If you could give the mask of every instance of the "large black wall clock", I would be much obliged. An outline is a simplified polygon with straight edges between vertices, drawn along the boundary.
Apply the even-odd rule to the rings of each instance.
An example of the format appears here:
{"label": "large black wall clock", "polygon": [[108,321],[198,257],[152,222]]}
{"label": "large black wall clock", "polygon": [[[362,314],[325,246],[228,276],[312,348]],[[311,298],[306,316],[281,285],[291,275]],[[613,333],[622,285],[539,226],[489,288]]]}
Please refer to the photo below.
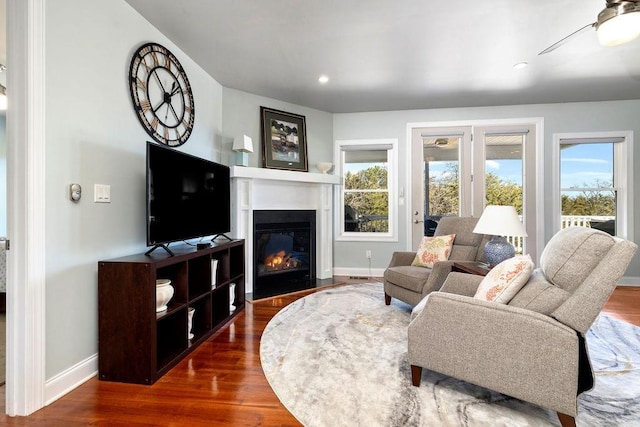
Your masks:
{"label": "large black wall clock", "polygon": [[132,57],[130,66],[129,83],[133,105],[139,120],[149,135],[158,142],[171,146],[179,146],[185,143],[191,134],[194,126],[194,101],[191,87],[185,71],[176,57],[167,48],[155,43],[148,43],[141,46]]}

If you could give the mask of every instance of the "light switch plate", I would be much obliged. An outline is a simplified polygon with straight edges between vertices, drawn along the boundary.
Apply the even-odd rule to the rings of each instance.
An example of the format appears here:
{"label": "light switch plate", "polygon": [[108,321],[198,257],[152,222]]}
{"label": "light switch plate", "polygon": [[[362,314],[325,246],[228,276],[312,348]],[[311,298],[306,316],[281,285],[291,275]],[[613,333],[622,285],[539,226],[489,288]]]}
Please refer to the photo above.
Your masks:
{"label": "light switch plate", "polygon": [[110,203],[110,185],[98,184],[94,184],[94,203]]}

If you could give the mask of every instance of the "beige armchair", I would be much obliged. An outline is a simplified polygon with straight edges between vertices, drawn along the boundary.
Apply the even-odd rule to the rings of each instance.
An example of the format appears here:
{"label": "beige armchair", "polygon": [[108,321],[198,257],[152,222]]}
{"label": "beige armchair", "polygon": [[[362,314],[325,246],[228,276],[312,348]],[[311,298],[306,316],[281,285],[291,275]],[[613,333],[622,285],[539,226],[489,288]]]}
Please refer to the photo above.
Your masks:
{"label": "beige armchair", "polygon": [[563,425],[574,425],[577,411],[577,395],[594,387],[594,379],[584,337],[636,252],[637,245],[597,230],[580,227],[570,227],[559,232],[548,243],[541,256],[540,267],[534,270],[529,280],[507,305],[472,298],[482,277],[455,272],[450,274],[440,291],[432,293],[414,308],[408,331],[408,356],[411,367],[413,385],[420,386],[422,367],[557,411]]}
{"label": "beige armchair", "polygon": [[453,262],[458,261],[484,261],[484,246],[490,237],[472,232],[478,220],[477,218],[467,217],[443,217],[438,223],[434,236],[456,234],[448,261],[437,262],[433,268],[410,266],[417,252],[394,252],[389,265],[384,274],[385,303],[389,305],[392,297],[414,306],[420,302],[430,292],[440,289],[451,269]]}

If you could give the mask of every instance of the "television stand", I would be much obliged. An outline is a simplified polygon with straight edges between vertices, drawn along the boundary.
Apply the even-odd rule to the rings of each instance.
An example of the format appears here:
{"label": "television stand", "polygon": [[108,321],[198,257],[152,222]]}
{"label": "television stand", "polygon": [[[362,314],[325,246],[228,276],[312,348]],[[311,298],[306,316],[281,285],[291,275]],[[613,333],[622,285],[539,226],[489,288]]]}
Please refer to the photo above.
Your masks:
{"label": "television stand", "polygon": [[221,236],[230,241],[234,240],[223,233],[219,233],[215,235],[211,240],[213,242],[219,237]]}
{"label": "television stand", "polygon": [[169,249],[168,244],[156,244],[150,249],[146,252],[145,253],[146,256],[148,256],[156,249],[161,248],[168,252],[170,256],[174,256],[174,253]]}
{"label": "television stand", "polygon": [[[98,362],[100,380],[150,385],[155,382],[245,309],[245,240],[234,240],[229,242],[223,241],[207,249],[199,250],[187,244],[177,244],[172,248],[176,255],[169,257],[163,250],[146,256],[142,253],[98,262]],[[156,312],[156,284],[158,279],[167,279],[175,291],[165,311]]]}

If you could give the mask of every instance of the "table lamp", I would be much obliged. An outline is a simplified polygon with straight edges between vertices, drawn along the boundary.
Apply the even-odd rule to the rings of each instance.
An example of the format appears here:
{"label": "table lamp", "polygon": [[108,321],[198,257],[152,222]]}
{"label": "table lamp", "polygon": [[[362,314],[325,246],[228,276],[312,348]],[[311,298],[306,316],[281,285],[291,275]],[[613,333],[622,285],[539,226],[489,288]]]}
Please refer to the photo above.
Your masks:
{"label": "table lamp", "polygon": [[241,166],[248,166],[248,153],[253,152],[253,146],[251,137],[243,134],[243,137],[234,139],[232,150],[236,152],[236,165]]}
{"label": "table lamp", "polygon": [[526,237],[527,234],[522,224],[514,207],[509,206],[487,205],[477,224],[473,231],[474,233],[492,235],[492,239],[485,245],[484,250],[485,258],[490,266],[494,266],[507,259],[515,256],[515,249],[512,244],[508,242],[504,236],[509,236]]}

